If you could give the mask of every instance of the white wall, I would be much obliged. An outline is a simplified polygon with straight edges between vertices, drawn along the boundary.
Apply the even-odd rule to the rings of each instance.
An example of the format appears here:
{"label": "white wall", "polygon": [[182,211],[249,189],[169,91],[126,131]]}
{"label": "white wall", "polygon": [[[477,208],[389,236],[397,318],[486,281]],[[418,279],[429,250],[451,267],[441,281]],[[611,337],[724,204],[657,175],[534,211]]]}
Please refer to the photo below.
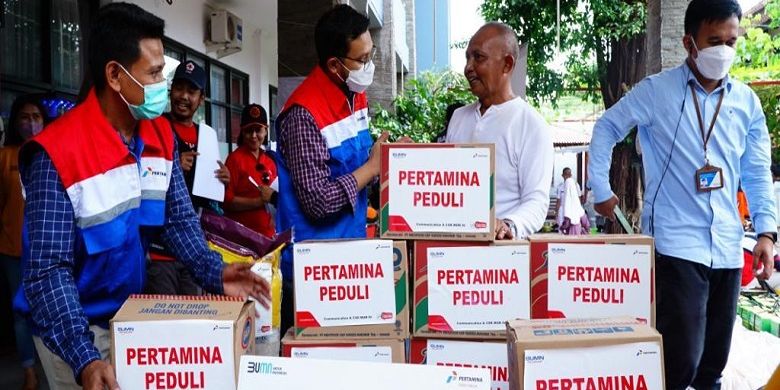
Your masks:
{"label": "white wall", "polygon": [[249,75],[249,103],[258,103],[267,108],[269,104],[268,85],[278,86],[278,77],[277,64],[278,60],[277,39],[277,0],[174,0],[170,6],[166,0],[126,0],[139,6],[165,20],[166,24],[166,36],[194,50],[216,59],[216,53],[206,53],[206,48],[203,42],[211,8],[225,9],[239,16],[243,22],[243,44],[241,52],[229,55],[218,60]]}

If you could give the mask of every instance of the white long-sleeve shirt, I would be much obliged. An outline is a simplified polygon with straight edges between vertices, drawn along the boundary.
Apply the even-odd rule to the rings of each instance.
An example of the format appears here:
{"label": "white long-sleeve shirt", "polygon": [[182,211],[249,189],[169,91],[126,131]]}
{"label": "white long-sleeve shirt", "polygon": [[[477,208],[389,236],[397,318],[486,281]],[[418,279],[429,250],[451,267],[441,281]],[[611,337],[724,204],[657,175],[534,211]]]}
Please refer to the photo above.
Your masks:
{"label": "white long-sleeve shirt", "polygon": [[549,193],[553,172],[553,145],[548,125],[540,115],[521,98],[518,97],[504,103],[490,106],[482,116],[479,102],[465,106],[455,111],[449,125],[446,139],[447,143],[484,143],[495,144],[496,164],[496,217],[500,219],[509,219],[516,225],[518,238],[524,238],[536,232],[542,227],[547,215],[549,204]]}

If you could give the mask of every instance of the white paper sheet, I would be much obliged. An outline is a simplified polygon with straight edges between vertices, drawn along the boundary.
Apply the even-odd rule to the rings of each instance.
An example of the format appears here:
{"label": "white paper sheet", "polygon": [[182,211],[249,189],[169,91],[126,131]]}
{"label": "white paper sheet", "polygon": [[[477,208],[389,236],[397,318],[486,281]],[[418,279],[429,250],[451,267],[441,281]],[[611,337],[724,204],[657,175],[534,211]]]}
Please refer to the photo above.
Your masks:
{"label": "white paper sheet", "polygon": [[193,186],[193,194],[197,196],[214,200],[221,202],[224,201],[225,191],[225,187],[215,176],[215,171],[219,169],[219,165],[217,162],[220,158],[219,144],[216,131],[212,128],[204,123],[200,123],[199,126],[197,150],[199,154],[196,158],[195,170]]}

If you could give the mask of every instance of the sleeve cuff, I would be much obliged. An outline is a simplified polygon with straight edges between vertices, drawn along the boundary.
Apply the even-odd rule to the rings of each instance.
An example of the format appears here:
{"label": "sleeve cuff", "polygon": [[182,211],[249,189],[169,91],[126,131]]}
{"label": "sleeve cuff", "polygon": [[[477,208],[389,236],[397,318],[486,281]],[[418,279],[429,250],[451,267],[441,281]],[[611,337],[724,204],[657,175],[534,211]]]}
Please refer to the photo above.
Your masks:
{"label": "sleeve cuff", "polygon": [[349,174],[338,177],[336,180],[341,186],[346,196],[347,200],[354,211],[357,197],[357,182],[355,178],[352,174]]}
{"label": "sleeve cuff", "polygon": [[73,368],[74,379],[78,385],[82,385],[81,380],[81,375],[86,366],[94,361],[101,360],[101,356],[100,353],[91,341],[83,340],[77,345],[69,345],[65,347],[64,351],[68,354],[70,366]]}
{"label": "sleeve cuff", "polygon": [[594,194],[594,203],[596,204],[604,202],[612,198],[614,194],[608,185],[604,187],[600,186],[592,186],[592,190]]}
{"label": "sleeve cuff", "polygon": [[776,220],[768,216],[765,215],[755,216],[753,223],[754,223],[754,231],[759,233],[770,232],[777,232]]}

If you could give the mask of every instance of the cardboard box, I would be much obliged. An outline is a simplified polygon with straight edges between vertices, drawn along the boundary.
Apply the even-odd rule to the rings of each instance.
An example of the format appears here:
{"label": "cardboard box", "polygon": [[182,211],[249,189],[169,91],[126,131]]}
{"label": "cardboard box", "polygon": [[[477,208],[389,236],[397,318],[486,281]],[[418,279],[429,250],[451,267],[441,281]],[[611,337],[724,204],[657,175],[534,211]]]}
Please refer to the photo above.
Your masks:
{"label": "cardboard box", "polygon": [[[340,240],[327,242],[302,242],[295,245],[295,262],[296,276],[295,281],[296,329],[295,338],[302,339],[406,339],[409,334],[409,323],[407,257],[406,243],[402,241],[393,242],[385,240]],[[343,281],[306,280],[304,267],[311,265],[340,265],[366,263],[366,260],[382,264],[384,278],[392,277],[392,283],[374,284],[358,283],[358,286],[369,286],[369,305],[355,306],[350,302],[335,305],[330,301],[323,301],[323,305],[309,306],[317,309],[315,313],[302,313],[299,304],[304,296],[310,302],[318,300],[321,286],[335,286],[339,283],[346,285]],[[310,319],[324,317],[343,318],[346,312],[358,313],[352,315],[379,317],[379,322],[375,319],[370,321],[379,323],[358,325],[319,326]],[[307,261],[299,261],[299,250],[309,250]],[[371,258],[376,251],[381,252],[381,257]],[[357,279],[346,279],[352,286]],[[315,271],[308,271],[312,276]]]}
{"label": "cardboard box", "polygon": [[531,235],[531,318],[588,318],[630,316],[655,324],[654,262],[654,243],[651,237],[639,235],[566,236],[555,234]]}
{"label": "cardboard box", "polygon": [[594,388],[633,389],[664,389],[662,337],[658,332],[648,325],[629,317],[600,319],[515,320],[507,322],[509,362],[509,388],[513,390],[544,390],[561,389],[582,390]]}
{"label": "cardboard box", "polygon": [[505,341],[498,342],[494,341],[475,341],[413,338],[410,345],[410,358],[409,363],[449,367],[454,369],[467,368],[489,368],[492,381],[491,390],[508,390],[508,372],[507,345]]}
{"label": "cardboard box", "polygon": [[529,247],[526,241],[498,242],[493,244],[434,241],[416,241],[414,253],[414,298],[413,332],[416,337],[449,338],[474,338],[505,339],[505,322],[510,319],[530,317]]}
{"label": "cardboard box", "polygon": [[456,370],[446,367],[421,365],[351,362],[347,364],[341,361],[252,356],[244,356],[241,362],[238,390],[296,389],[341,390],[386,390],[409,389],[444,390],[490,390],[490,373],[488,369],[470,368],[460,368]]}
{"label": "cardboard box", "polygon": [[351,361],[357,361],[381,363],[406,363],[406,345],[404,340],[391,339],[357,340],[344,339],[338,340],[317,340],[313,339],[303,340],[294,338],[294,334],[291,329],[282,340],[282,357]]}
{"label": "cardboard box", "polygon": [[380,199],[380,233],[383,238],[443,239],[452,240],[493,241],[495,220],[494,199],[495,145],[489,144],[381,144]]}
{"label": "cardboard box", "polygon": [[239,358],[254,347],[254,303],[239,298],[220,296],[181,296],[133,295],[125,302],[110,323],[112,342],[112,363],[115,368],[117,381],[123,389],[189,389],[232,388],[236,386]]}

